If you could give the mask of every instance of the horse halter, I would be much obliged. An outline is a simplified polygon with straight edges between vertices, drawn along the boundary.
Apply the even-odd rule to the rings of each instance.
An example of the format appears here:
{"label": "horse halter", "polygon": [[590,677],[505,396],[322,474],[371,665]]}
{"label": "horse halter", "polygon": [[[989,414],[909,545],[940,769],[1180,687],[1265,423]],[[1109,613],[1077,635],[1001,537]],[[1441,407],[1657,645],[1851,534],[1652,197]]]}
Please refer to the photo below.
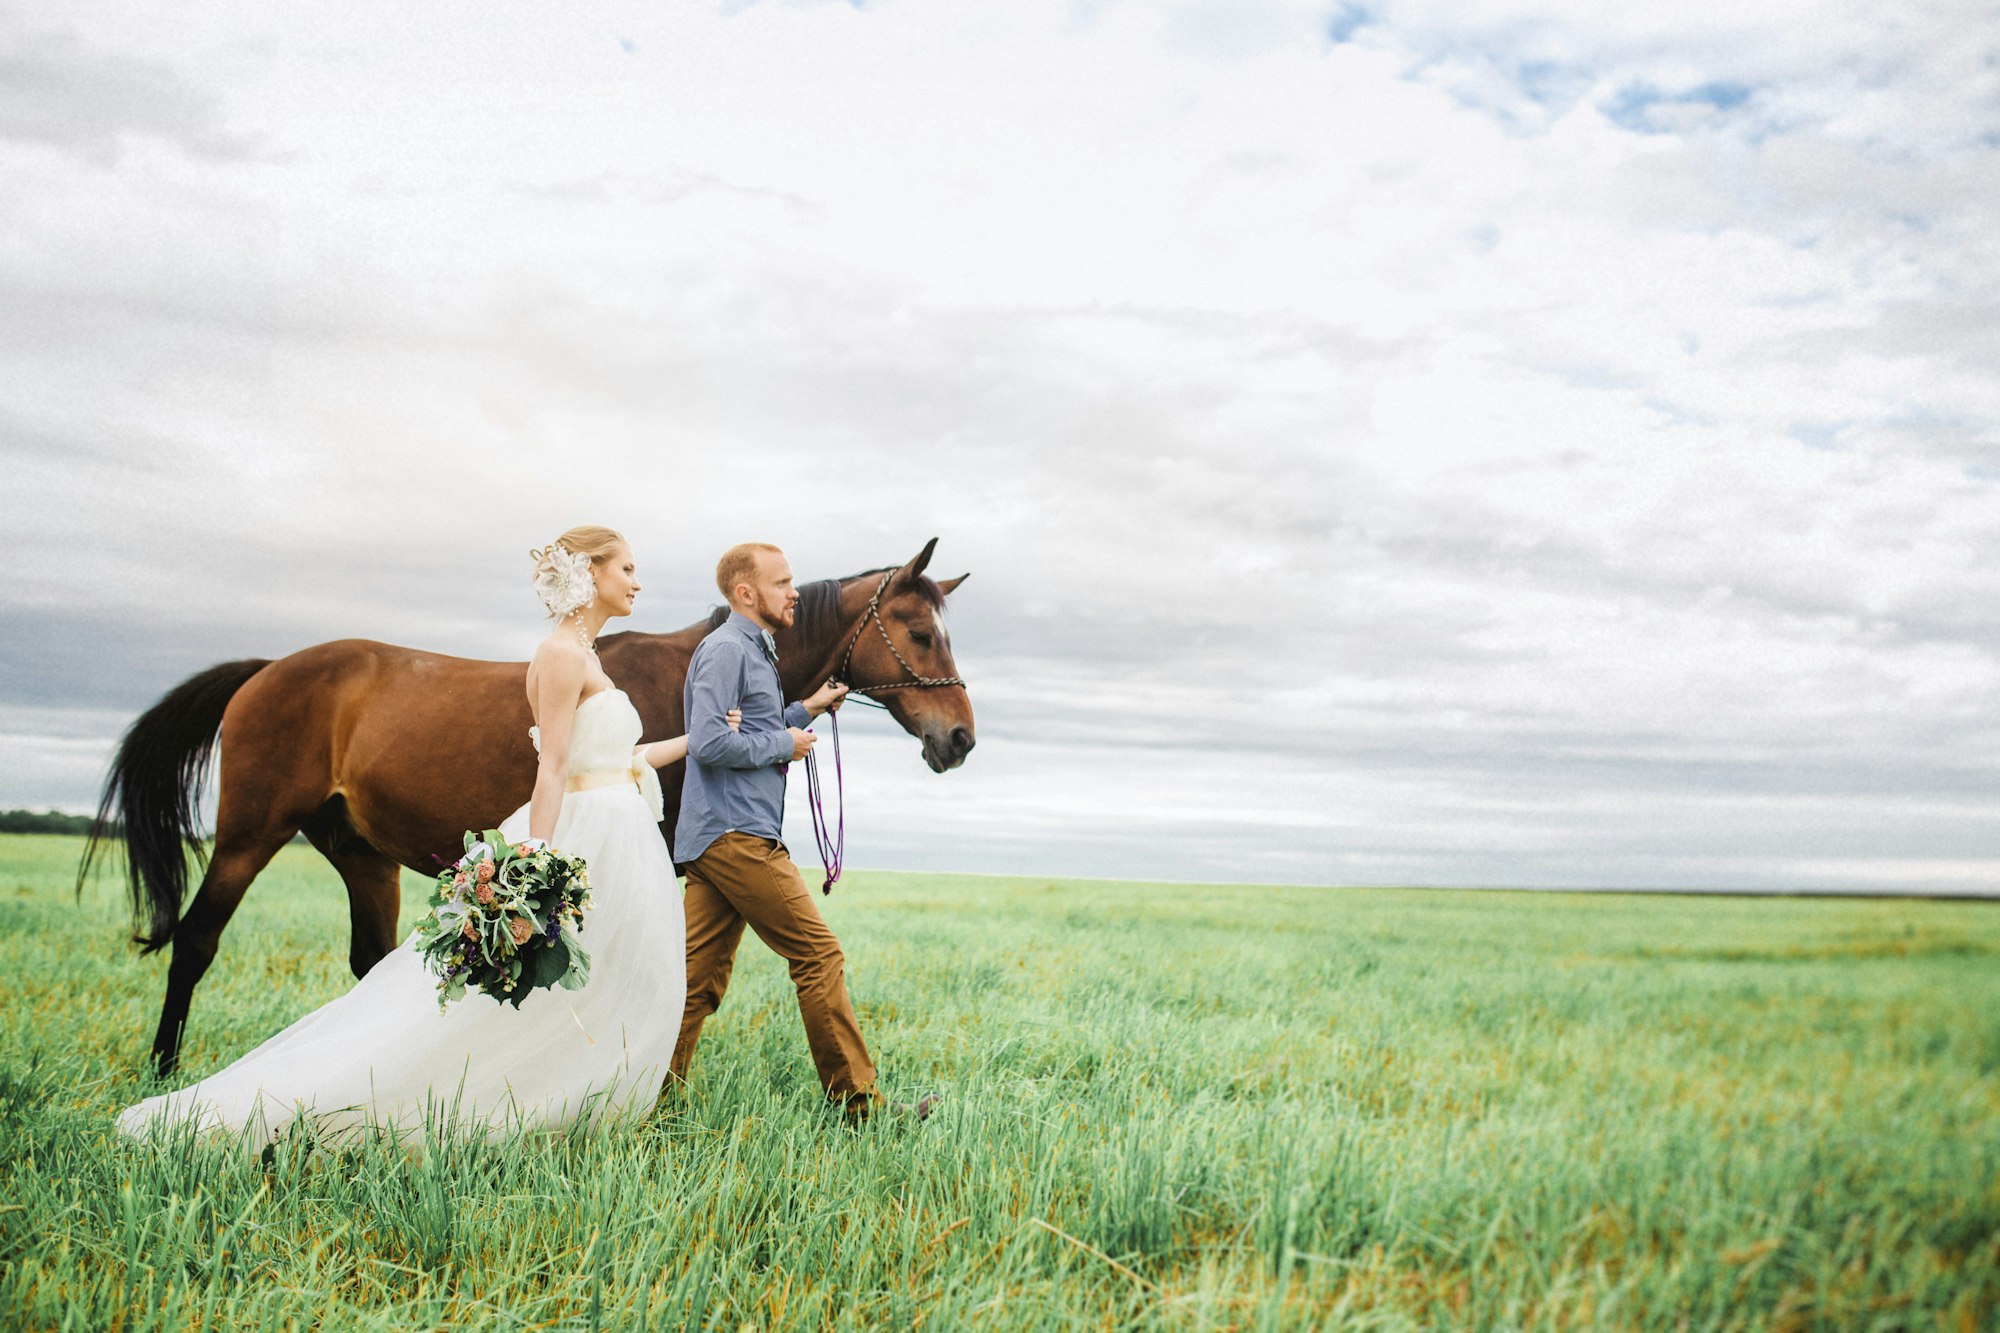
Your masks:
{"label": "horse halter", "polygon": [[879,610],[880,599],[899,570],[890,570],[882,578],[870,600],[865,617],[850,637],[840,663],[834,674],[834,679],[845,681],[856,644],[871,619],[888,649],[910,678],[904,681],[868,686],[849,686],[851,694],[864,695],[897,689],[956,686],[969,688],[964,680],[958,677],[930,677],[922,675],[903,656],[891,639]]}
{"label": "horse halter", "polygon": [[[808,803],[824,874],[822,894],[829,894],[842,875],[844,864],[844,790],[837,711],[827,713],[836,769],[834,783],[840,802],[835,823],[830,824],[824,812],[817,751],[809,750],[804,758],[808,783]],[[833,679],[845,681],[855,647],[868,622],[872,619],[886,646],[911,679],[866,687],[849,686],[849,694],[875,707],[885,709],[889,706],[866,696],[877,691],[966,685],[962,678],[924,677],[906,660],[891,639],[879,611],[880,599],[898,570],[886,573],[871,597],[866,614],[849,639]]]}

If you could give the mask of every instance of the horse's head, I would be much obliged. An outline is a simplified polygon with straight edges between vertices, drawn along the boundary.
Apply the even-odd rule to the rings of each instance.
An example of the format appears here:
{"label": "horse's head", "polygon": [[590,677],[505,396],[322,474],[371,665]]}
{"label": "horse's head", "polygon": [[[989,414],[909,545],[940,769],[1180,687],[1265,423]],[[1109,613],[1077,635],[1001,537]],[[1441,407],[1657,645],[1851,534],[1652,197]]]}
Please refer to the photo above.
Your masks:
{"label": "horse's head", "polygon": [[974,719],[969,697],[958,675],[944,618],[945,599],[967,576],[936,582],[923,574],[938,539],[932,538],[912,560],[892,572],[863,578],[861,596],[871,595],[879,585],[875,606],[880,620],[865,616],[856,629],[843,677],[858,693],[873,693],[904,729],[922,741],[925,760],[939,774],[962,763],[975,743]]}

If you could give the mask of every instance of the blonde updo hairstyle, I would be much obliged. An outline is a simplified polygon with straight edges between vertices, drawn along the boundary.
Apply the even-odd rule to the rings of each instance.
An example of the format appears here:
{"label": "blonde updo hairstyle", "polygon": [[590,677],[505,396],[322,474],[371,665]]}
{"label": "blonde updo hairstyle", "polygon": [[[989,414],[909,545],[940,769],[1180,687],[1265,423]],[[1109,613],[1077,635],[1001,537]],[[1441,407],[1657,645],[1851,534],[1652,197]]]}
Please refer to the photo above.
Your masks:
{"label": "blonde updo hairstyle", "polygon": [[[536,561],[533,577],[540,588],[556,557],[566,551],[570,557],[587,556],[594,567],[621,549],[629,549],[629,544],[619,531],[600,525],[581,525],[565,531],[550,546],[531,550],[530,555]],[[547,612],[550,619],[556,618],[557,612],[552,609]]]}
{"label": "blonde updo hairstyle", "polygon": [[619,549],[630,546],[622,534],[608,527],[596,525],[584,525],[572,528],[558,537],[555,544],[564,547],[572,553],[590,557],[594,564],[602,561]]}

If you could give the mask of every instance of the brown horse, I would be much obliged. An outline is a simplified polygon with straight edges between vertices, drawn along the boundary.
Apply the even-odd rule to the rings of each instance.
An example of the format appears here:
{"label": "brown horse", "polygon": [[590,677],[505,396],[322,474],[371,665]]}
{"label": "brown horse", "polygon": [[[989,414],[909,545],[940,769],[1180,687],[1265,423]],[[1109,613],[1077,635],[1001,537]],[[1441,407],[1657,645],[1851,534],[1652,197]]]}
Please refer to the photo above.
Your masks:
{"label": "brown horse", "polygon": [[[358,639],[310,647],[280,660],[227,662],[190,677],[133,722],[119,745],[104,789],[98,818],[121,817],[137,942],[147,954],[172,943],[167,991],[152,1056],[160,1074],[174,1070],[193,990],[215,956],[221,934],[250,883],[281,847],[300,831],[341,873],[351,902],[350,970],[359,978],[398,943],[399,867],[432,872],[461,852],[464,830],[491,828],[530,798],[536,775],[523,663],[477,662]],[[966,576],[937,583],[924,575],[936,538],[906,565],[803,586],[794,626],[776,633],[787,698],[801,698],[839,670],[856,693],[877,695],[939,773],[961,764],[974,743],[973,714],[940,619],[945,598]],[[647,739],[684,733],[682,693],[688,662],[699,641],[727,615],[722,612],[672,634],[618,633],[599,641],[600,661],[637,708]],[[220,789],[212,853],[204,856],[196,807],[220,728]],[[660,772],[667,804],[662,829],[671,846],[684,770],[678,763]],[[206,869],[184,916],[189,850]],[[100,847],[93,834],[79,869],[79,890]]]}

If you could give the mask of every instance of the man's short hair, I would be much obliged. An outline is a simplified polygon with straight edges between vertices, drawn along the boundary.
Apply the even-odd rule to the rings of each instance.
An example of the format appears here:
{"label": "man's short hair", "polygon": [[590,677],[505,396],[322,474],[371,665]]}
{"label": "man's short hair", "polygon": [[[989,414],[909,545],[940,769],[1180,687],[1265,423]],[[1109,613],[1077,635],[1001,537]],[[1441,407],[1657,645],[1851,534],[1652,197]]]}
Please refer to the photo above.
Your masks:
{"label": "man's short hair", "polygon": [[716,570],[716,583],[726,603],[733,603],[733,589],[739,583],[748,581],[755,571],[758,552],[782,555],[782,549],[769,543],[749,542],[733,546],[722,555]]}

